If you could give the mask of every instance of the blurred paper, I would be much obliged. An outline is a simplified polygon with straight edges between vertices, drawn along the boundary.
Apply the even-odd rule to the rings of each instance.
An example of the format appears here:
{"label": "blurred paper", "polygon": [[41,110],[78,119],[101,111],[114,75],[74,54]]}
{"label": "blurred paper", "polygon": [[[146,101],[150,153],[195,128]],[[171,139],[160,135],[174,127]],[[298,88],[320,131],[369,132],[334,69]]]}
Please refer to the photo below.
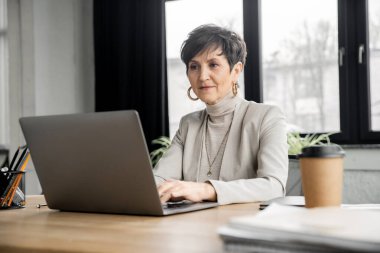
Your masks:
{"label": "blurred paper", "polygon": [[[239,251],[242,247],[257,250],[257,246],[271,248],[277,248],[275,252],[322,252],[326,251],[337,252],[351,251],[366,252],[380,252],[380,212],[376,211],[339,208],[320,208],[308,209],[300,207],[287,206],[279,205],[274,203],[258,214],[253,216],[247,216],[232,218],[228,225],[219,229],[219,233],[224,241],[227,249],[231,249],[232,245],[235,251]],[[267,248],[265,252],[272,252]]]}

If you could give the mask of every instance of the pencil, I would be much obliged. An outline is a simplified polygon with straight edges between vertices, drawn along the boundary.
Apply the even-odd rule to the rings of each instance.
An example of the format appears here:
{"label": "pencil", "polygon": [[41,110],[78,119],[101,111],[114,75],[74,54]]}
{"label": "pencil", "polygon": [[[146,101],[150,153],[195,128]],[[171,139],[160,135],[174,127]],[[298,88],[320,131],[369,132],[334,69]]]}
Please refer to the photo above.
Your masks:
{"label": "pencil", "polygon": [[9,197],[7,205],[8,207],[11,206],[17,187],[18,189],[18,185],[19,185],[23,175],[21,172],[20,174],[18,174],[14,183],[10,191],[9,192]]}
{"label": "pencil", "polygon": [[[15,179],[11,181],[11,186],[9,190],[6,194],[5,198],[2,200],[1,205],[3,207],[4,207],[6,203],[8,207],[10,206],[13,200],[15,192],[16,192],[18,185],[19,185],[23,175],[23,173],[21,173],[17,175]],[[26,153],[26,155],[21,163],[20,169],[17,171],[24,172],[25,169],[28,162],[30,158],[30,154],[28,150]]]}
{"label": "pencil", "polygon": [[[14,196],[22,178],[23,174],[24,173],[19,173],[21,174],[17,175],[16,182],[14,184],[12,190],[11,188],[11,193],[10,197],[8,201],[8,206],[10,206],[13,200]],[[30,154],[28,150],[26,153],[25,159],[22,162],[21,168],[19,170],[20,172],[24,172],[25,169],[28,162],[30,158]]]}

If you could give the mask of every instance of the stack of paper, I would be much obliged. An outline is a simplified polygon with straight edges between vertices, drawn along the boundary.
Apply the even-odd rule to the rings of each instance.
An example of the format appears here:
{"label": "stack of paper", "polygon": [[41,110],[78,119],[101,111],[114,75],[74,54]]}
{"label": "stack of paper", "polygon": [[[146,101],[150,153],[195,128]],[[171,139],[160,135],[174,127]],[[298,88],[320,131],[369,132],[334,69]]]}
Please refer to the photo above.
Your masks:
{"label": "stack of paper", "polygon": [[263,211],[256,215],[252,216],[246,216],[233,218],[228,225],[220,228],[218,232],[224,241],[226,250],[232,252],[380,252],[380,211],[358,210],[335,208],[320,208],[308,209],[300,207],[284,206],[276,204],[272,204]]}

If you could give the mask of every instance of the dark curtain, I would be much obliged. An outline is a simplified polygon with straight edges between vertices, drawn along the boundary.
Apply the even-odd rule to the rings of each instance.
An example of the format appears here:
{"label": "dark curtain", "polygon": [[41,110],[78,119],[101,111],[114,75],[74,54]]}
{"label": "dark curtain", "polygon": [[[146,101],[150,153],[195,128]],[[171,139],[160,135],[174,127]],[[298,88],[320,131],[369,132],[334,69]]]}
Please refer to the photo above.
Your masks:
{"label": "dark curtain", "polygon": [[95,89],[95,111],[107,111],[131,109],[138,110],[149,149],[151,149],[151,141],[160,136],[169,134],[168,121],[166,74],[165,31],[164,19],[165,5],[165,0],[94,0],[94,28],[95,50],[95,76],[96,80]]}

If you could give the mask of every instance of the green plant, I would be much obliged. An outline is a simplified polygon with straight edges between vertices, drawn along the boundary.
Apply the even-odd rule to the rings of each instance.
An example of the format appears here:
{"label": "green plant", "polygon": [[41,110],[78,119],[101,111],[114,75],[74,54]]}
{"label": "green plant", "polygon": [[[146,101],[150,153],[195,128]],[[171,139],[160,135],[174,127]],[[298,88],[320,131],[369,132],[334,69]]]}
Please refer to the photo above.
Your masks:
{"label": "green plant", "polygon": [[316,145],[327,145],[331,143],[330,140],[329,136],[335,133],[331,133],[317,134],[318,133],[308,134],[304,136],[303,136],[298,132],[291,132],[287,134],[287,142],[289,147],[288,151],[288,155],[297,155],[301,153],[302,152],[302,148],[305,147]]}
{"label": "green plant", "polygon": [[153,144],[159,145],[159,148],[158,148],[154,150],[150,153],[150,157],[152,162],[153,167],[155,166],[165,152],[167,151],[171,144],[171,141],[169,137],[165,136],[162,136],[158,138],[153,140],[152,143]]}
{"label": "green plant", "polygon": [[[287,142],[289,147],[288,150],[288,155],[297,155],[301,153],[303,147],[306,147],[314,145],[326,145],[331,144],[329,136],[335,133],[330,133],[318,134],[316,133],[303,136],[298,132],[291,132],[287,134]],[[153,144],[159,145],[159,147],[151,152],[150,155],[153,167],[154,167],[166,151],[167,151],[171,144],[170,138],[166,136],[162,136],[158,138],[153,140],[152,143]]]}

